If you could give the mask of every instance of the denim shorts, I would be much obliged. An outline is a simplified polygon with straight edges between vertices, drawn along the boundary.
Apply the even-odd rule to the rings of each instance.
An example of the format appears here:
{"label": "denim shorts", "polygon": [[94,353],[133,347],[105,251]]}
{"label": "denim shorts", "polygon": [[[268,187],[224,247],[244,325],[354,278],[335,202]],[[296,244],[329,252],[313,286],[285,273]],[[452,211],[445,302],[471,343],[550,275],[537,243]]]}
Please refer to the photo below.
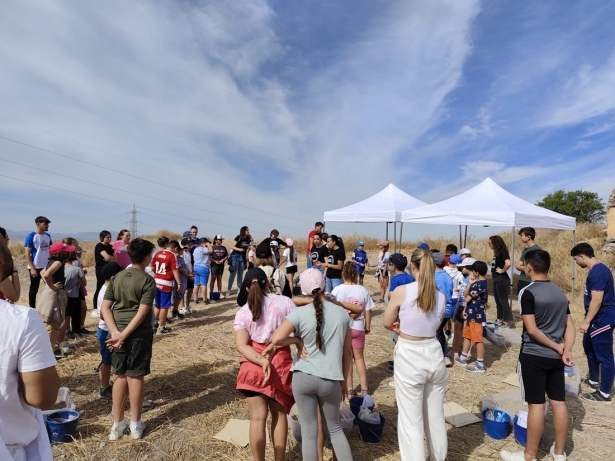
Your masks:
{"label": "denim shorts", "polygon": [[112,352],[108,348],[106,344],[106,340],[108,339],[108,332],[98,327],[96,335],[99,342],[101,357],[102,364],[107,365],[112,365]]}
{"label": "denim shorts", "polygon": [[208,268],[204,266],[196,265],[194,267],[195,273],[194,280],[195,286],[207,286],[210,272]]}

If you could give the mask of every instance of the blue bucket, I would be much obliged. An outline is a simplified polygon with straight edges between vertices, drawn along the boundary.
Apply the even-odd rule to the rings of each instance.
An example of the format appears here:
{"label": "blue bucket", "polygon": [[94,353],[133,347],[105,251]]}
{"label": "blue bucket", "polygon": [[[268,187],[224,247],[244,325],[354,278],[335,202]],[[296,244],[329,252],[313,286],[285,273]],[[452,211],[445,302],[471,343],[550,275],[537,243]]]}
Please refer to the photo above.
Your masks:
{"label": "blue bucket", "polygon": [[79,412],[72,410],[62,410],[50,414],[45,417],[45,422],[48,430],[49,438],[52,443],[64,443],[71,442],[75,435],[80,416]]}
{"label": "blue bucket", "polygon": [[380,414],[380,424],[371,424],[363,421],[357,418],[361,439],[366,443],[378,443],[381,441],[383,429],[386,419]]}
{"label": "blue bucket", "polygon": [[525,428],[521,427],[518,423],[518,416],[514,416],[513,422],[514,436],[517,443],[522,446],[525,447],[527,442],[527,428]]}
{"label": "blue bucket", "polygon": [[220,292],[210,292],[210,297],[211,301],[219,301],[220,299]]}
{"label": "blue bucket", "polygon": [[486,414],[489,409],[485,409],[482,413],[485,431],[489,437],[498,440],[506,438],[508,435],[511,418],[509,414],[500,410],[493,410],[496,421],[489,420],[486,418]]}
{"label": "blue bucket", "polygon": [[[355,417],[355,425],[357,422],[358,418],[358,414],[359,412],[364,399],[363,397],[353,397],[349,399],[349,406],[351,411]],[[372,412],[374,407],[373,406],[369,408]]]}

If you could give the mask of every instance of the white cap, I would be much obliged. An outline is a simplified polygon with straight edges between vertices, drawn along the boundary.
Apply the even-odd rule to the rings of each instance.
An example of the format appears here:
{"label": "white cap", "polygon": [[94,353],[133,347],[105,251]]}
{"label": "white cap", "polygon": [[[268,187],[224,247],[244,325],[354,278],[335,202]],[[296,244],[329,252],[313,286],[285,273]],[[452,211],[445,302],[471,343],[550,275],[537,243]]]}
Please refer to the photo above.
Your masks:
{"label": "white cap", "polygon": [[471,251],[467,248],[462,248],[459,252],[460,255],[465,255],[463,254],[470,255],[471,255]]}
{"label": "white cap", "polygon": [[463,260],[460,264],[457,264],[457,268],[458,267],[470,266],[477,260],[471,257],[468,257],[464,259]]}
{"label": "white cap", "polygon": [[270,246],[279,246],[278,242],[274,240],[272,240],[270,244]]}

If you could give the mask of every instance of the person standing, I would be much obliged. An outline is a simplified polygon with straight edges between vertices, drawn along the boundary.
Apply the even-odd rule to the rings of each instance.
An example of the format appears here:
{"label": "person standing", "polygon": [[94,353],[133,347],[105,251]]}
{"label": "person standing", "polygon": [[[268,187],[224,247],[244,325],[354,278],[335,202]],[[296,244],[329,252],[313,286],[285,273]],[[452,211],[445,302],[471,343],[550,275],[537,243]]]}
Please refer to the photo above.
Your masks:
{"label": "person standing", "polygon": [[523,250],[519,259],[515,264],[515,267],[520,273],[517,287],[518,293],[525,287],[532,282],[525,272],[524,268],[525,260],[525,255],[530,251],[542,249],[535,242],[536,230],[531,227],[525,227],[517,231],[522,243],[526,246]]}
{"label": "person standing", "polygon": [[324,276],[324,270],[323,265],[325,262],[325,254],[327,250],[326,246],[323,242],[323,237],[321,233],[317,233],[313,235],[312,244],[308,258],[310,262],[308,268],[312,267],[318,269]]}
{"label": "person standing", "polygon": [[441,292],[445,294],[446,298],[446,308],[444,318],[440,327],[437,333],[437,337],[441,345],[445,360],[446,366],[452,366],[452,362],[448,356],[447,345],[447,339],[444,331],[447,324],[453,316],[456,306],[453,302],[454,285],[450,276],[445,270],[446,260],[446,256],[440,252],[433,253],[434,263],[436,267],[435,274],[436,287]]}
{"label": "person standing", "polygon": [[325,268],[326,282],[326,293],[331,293],[335,287],[343,283],[342,276],[342,269],[346,256],[342,240],[335,235],[330,235],[327,240],[326,244],[328,251],[326,258],[326,262],[321,265]]}
{"label": "person standing", "polygon": [[493,252],[493,257],[491,267],[491,272],[493,283],[493,292],[497,310],[497,314],[496,325],[500,328],[507,328],[513,320],[512,309],[509,304],[510,286],[510,278],[507,272],[511,265],[510,256],[506,245],[503,239],[497,235],[489,236],[489,246]]}
{"label": "person standing", "polygon": [[194,261],[194,270],[195,276],[194,281],[195,289],[195,302],[199,304],[199,292],[201,292],[202,298],[204,303],[208,304],[209,300],[207,296],[207,286],[209,281],[210,271],[210,258],[213,253],[213,247],[207,238],[201,238],[199,241],[199,247],[195,249],[193,253]]}
{"label": "person standing", "polygon": [[93,297],[93,307],[96,311],[97,305],[98,295],[102,286],[106,283],[102,274],[102,267],[109,262],[117,262],[114,249],[111,245],[111,233],[105,229],[99,233],[100,241],[96,246],[94,251],[96,282],[96,290]]}
{"label": "person standing", "polygon": [[553,422],[555,433],[555,441],[550,451],[553,461],[566,461],[566,455],[564,450],[569,424],[566,402],[564,366],[573,366],[572,350],[575,340],[575,329],[570,312],[568,299],[559,287],[548,279],[551,260],[549,253],[543,250],[533,250],[525,254],[524,269],[531,282],[519,295],[519,301],[523,323],[522,345],[517,368],[521,386],[523,400],[527,402],[529,407],[527,425],[527,442],[524,451],[513,452],[502,450],[499,454],[504,461],[532,461],[536,459],[539,443],[544,431],[546,393],[553,411]]}
{"label": "person standing", "polygon": [[369,262],[368,259],[367,254],[364,249],[364,241],[358,241],[355,249],[353,253],[352,259],[355,264],[355,268],[358,274],[359,278],[359,284],[363,287],[364,277],[364,273],[367,266]]}
{"label": "person standing", "polygon": [[287,247],[284,251],[280,262],[280,266],[285,265],[286,269],[286,274],[287,278],[288,286],[291,287],[291,292],[294,285],[294,278],[297,271],[297,252],[294,248],[294,241],[288,237],[285,242]]}
{"label": "person standing", "polygon": [[25,256],[30,276],[29,303],[30,307],[36,308],[36,298],[39,290],[41,278],[40,272],[47,266],[49,255],[49,249],[52,244],[51,236],[48,232],[50,222],[45,216],[38,216],[35,220],[36,230],[27,235],[24,242],[25,252]]}
{"label": "person standing", "polygon": [[230,296],[234,280],[237,279],[237,283],[238,291],[241,286],[243,279],[243,275],[247,262],[247,255],[250,245],[253,240],[248,226],[241,227],[239,235],[235,237],[231,252],[229,264],[229,271],[230,271],[227,290],[226,297]]}
{"label": "person standing", "polygon": [[444,412],[444,398],[448,376],[441,347],[436,337],[437,331],[443,319],[446,308],[446,296],[436,288],[435,267],[432,253],[419,247],[411,254],[410,271],[417,281],[406,285],[398,286],[393,293],[383,316],[384,327],[399,335],[395,348],[394,367],[395,392],[398,405],[398,435],[401,460],[426,460],[423,437],[425,432],[430,459],[434,461],[442,461],[446,459],[448,443]]}
{"label": "person standing", "polygon": [[389,249],[389,242],[385,240],[378,242],[378,246],[381,250],[378,255],[378,263],[374,265],[368,264],[369,267],[376,267],[376,277],[379,282],[380,288],[380,303],[384,302],[385,294],[387,289],[389,285],[389,276],[388,265],[390,256]]}
{"label": "person standing", "polygon": [[[311,256],[311,251],[314,244],[314,236],[321,233],[325,225],[321,222],[316,222],[313,230],[309,232],[307,245],[306,250],[307,268],[311,268],[314,260]],[[321,238],[322,240],[322,235]]]}
{"label": "person standing", "polygon": [[122,229],[118,234],[116,240],[110,243],[114,251],[118,263],[124,269],[131,264],[130,259],[127,253],[127,247],[130,241],[131,237],[130,231],[126,229]]}
{"label": "person standing", "polygon": [[223,237],[220,235],[216,235],[213,240],[212,253],[210,258],[211,265],[210,263],[211,278],[210,293],[215,291],[215,284],[217,283],[218,290],[221,299],[225,299],[222,290],[222,278],[224,271],[224,266],[228,258],[228,250],[223,244]]}
{"label": "person standing", "polygon": [[582,398],[589,401],[610,404],[612,399],[611,394],[615,373],[615,368],[613,350],[613,330],[615,326],[615,297],[613,276],[609,268],[595,257],[594,249],[588,243],[581,243],[572,248],[571,255],[581,268],[588,268],[588,273],[584,296],[585,318],[579,329],[583,335],[583,348],[588,360],[589,376],[582,382],[594,390],[594,393],[581,393]]}

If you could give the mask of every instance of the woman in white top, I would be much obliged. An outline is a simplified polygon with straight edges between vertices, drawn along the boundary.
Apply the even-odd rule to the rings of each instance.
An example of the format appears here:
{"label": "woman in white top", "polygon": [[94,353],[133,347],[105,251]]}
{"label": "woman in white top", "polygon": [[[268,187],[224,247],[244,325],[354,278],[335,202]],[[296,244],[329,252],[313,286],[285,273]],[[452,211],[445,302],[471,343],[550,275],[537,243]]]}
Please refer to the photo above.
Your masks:
{"label": "woman in white top", "polygon": [[[366,368],[364,357],[365,337],[369,332],[371,328],[371,324],[372,310],[374,306],[370,293],[362,286],[357,283],[359,278],[354,261],[346,261],[343,267],[342,275],[344,282],[333,289],[332,294],[336,300],[345,303],[354,304],[363,307],[363,311],[360,315],[354,314],[350,315],[354,319],[352,327],[352,346],[354,363],[355,363],[361,386],[362,393],[365,395],[369,390],[367,381]],[[351,371],[348,375],[346,383],[349,397],[356,395],[354,390],[353,381],[353,375]]]}
{"label": "woman in white top", "polygon": [[378,246],[381,250],[378,255],[378,263],[374,265],[367,264],[371,267],[376,267],[376,277],[379,281],[381,292],[381,297],[379,302],[384,302],[385,296],[386,291],[389,285],[388,261],[390,256],[389,251],[389,242],[385,240],[378,242]]}
{"label": "woman in white top", "polygon": [[436,332],[444,316],[446,305],[446,296],[437,290],[435,279],[435,267],[432,252],[419,248],[412,253],[410,270],[417,282],[398,287],[393,293],[383,316],[384,328],[397,332],[399,337],[395,347],[394,360],[395,364],[394,373],[395,388],[398,411],[398,436],[401,459],[405,461],[422,461],[426,459],[422,434],[425,433],[431,461],[445,461],[447,453],[447,435],[443,408],[445,391],[448,377],[441,348],[436,337]]}
{"label": "woman in white top", "polygon": [[294,283],[294,277],[297,272],[297,252],[294,248],[294,241],[287,237],[286,242],[287,247],[284,251],[280,263],[278,267],[282,267],[285,263],[286,269],[286,274],[287,282],[290,287],[293,287]]}

